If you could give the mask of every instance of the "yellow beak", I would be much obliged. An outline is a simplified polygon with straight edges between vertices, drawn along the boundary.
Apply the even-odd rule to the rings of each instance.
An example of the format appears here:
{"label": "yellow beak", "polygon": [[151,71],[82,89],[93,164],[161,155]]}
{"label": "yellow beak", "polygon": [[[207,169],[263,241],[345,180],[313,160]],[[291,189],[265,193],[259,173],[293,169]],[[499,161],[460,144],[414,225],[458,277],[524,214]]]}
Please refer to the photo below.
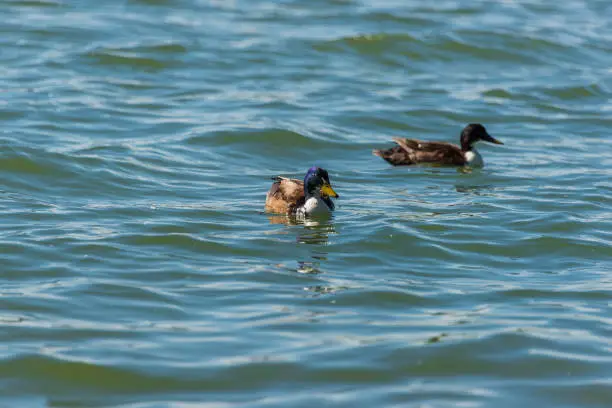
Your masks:
{"label": "yellow beak", "polygon": [[329,183],[326,183],[322,185],[320,190],[323,196],[324,195],[329,196],[329,197],[338,198],[339,196],[333,189]]}

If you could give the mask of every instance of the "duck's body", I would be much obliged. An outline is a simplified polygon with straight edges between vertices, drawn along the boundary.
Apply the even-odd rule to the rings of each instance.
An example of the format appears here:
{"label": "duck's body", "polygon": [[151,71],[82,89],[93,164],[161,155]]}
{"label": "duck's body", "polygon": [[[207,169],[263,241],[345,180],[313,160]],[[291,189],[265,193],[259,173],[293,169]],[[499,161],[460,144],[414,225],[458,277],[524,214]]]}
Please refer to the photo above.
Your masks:
{"label": "duck's body", "polygon": [[447,142],[432,142],[413,139],[396,138],[392,139],[399,145],[386,150],[374,150],[373,154],[382,158],[393,165],[410,165],[424,163],[430,163],[444,165],[482,167],[484,164],[482,157],[476,149],[474,145],[480,141],[485,141],[497,144],[504,144],[489,135],[483,126],[479,124],[470,124],[463,129],[461,136],[461,147]]}
{"label": "duck's body", "polygon": [[321,216],[330,215],[335,208],[334,204],[330,197],[339,197],[331,187],[327,172],[323,169],[312,167],[305,176],[305,182],[297,179],[292,179],[278,176],[273,178],[274,182],[271,187],[266,196],[265,209],[268,212],[304,217],[309,216]]}

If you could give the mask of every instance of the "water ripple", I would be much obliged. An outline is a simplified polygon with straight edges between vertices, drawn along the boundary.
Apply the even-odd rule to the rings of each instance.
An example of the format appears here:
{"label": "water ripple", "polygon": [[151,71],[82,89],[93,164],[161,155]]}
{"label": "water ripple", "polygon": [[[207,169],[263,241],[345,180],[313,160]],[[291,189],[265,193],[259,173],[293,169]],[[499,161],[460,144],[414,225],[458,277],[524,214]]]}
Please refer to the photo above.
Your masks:
{"label": "water ripple", "polygon": [[[602,1],[553,3],[440,1],[433,4],[410,1],[194,1],[136,0],[108,3],[13,0],[6,2],[0,27],[3,62],[0,83],[0,207],[3,217],[0,227],[0,366],[3,406],[313,406],[565,406],[603,407],[609,405],[610,331],[611,202],[610,117],[610,7]],[[470,170],[424,166],[391,168],[370,153],[398,136],[458,142],[462,126],[481,121],[505,146],[479,145],[487,166]],[[325,166],[340,196],[334,216],[325,222],[299,221],[263,213],[263,201],[275,175],[301,178],[311,165]]]}

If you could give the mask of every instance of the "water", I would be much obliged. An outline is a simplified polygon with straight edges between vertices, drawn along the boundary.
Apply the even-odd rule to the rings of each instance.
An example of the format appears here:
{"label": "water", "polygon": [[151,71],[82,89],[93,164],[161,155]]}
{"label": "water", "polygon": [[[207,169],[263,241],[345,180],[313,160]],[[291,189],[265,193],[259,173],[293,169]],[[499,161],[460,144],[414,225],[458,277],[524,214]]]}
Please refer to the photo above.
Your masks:
{"label": "water", "polygon": [[[485,407],[612,407],[612,278],[611,125],[612,7],[608,1],[462,1],[350,0],[179,0],[86,1],[6,0],[0,6],[0,255],[0,406],[14,407],[234,407],[342,406]],[[469,172],[437,167],[391,168],[370,150],[390,146],[394,135],[456,142],[463,125],[479,121],[506,146],[482,146],[486,168]],[[265,194],[275,174],[300,177],[315,163],[328,169],[339,198],[335,217],[327,222],[296,224],[262,213]]]}

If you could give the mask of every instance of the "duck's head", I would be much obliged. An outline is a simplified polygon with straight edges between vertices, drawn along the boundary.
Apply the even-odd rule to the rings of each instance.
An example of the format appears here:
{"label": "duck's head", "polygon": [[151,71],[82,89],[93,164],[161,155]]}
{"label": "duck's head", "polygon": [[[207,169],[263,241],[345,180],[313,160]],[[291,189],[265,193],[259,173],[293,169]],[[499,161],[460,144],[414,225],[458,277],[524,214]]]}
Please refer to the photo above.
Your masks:
{"label": "duck's head", "polygon": [[337,198],[340,196],[332,189],[330,182],[328,172],[324,169],[315,166],[309,169],[304,179],[304,192],[306,197],[317,196],[325,196]]}
{"label": "duck's head", "polygon": [[496,139],[489,135],[484,126],[480,124],[469,124],[462,131],[460,140],[461,142],[461,147],[463,151],[468,151],[472,149],[474,144],[483,141],[495,144],[503,144],[502,142]]}

